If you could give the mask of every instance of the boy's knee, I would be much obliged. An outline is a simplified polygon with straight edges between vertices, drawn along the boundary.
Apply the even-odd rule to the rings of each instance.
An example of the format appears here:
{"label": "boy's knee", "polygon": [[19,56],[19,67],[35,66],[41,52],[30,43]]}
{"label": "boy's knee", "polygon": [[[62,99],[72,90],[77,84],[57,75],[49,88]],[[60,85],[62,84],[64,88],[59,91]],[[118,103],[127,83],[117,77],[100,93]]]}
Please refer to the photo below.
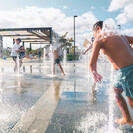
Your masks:
{"label": "boy's knee", "polygon": [[129,104],[132,109],[133,107],[133,99],[128,97]]}
{"label": "boy's knee", "polygon": [[129,102],[130,107],[133,108],[133,102]]}
{"label": "boy's knee", "polygon": [[121,97],[121,93],[117,94],[117,92],[115,96],[116,102],[119,101],[120,101]]}
{"label": "boy's knee", "polygon": [[115,94],[119,96],[119,94],[120,96],[123,91],[123,89],[117,88],[114,87],[114,90]]}

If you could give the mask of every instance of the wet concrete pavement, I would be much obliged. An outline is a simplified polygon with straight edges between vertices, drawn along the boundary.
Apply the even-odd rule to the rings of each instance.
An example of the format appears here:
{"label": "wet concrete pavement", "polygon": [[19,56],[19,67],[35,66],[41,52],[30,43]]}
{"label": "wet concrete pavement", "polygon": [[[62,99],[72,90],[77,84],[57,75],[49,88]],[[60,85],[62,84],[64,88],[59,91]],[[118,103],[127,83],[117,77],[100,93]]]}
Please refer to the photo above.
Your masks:
{"label": "wet concrete pavement", "polygon": [[[46,132],[47,133],[106,133],[110,132],[109,129],[109,97],[110,75],[109,64],[103,63],[99,63],[102,67],[99,68],[102,75],[103,75],[104,79],[102,83],[96,85],[97,92],[92,94],[92,87],[94,84],[92,77],[88,77],[87,72],[88,71],[82,63],[77,62],[75,67],[73,63],[67,63],[67,67],[65,69],[67,75],[63,78],[57,69],[57,76],[53,78],[48,75],[45,75],[43,67],[41,67],[42,63],[33,63],[29,62],[31,63],[25,65],[26,72],[19,76],[15,75],[12,68],[9,73],[6,67],[4,67],[5,72],[1,73],[0,81],[1,87],[1,98],[2,102],[0,102],[1,106],[0,123],[0,132],[5,133],[9,131],[11,132],[36,133]],[[113,124],[116,133],[132,133],[133,131],[132,127],[128,126],[119,126],[114,123]],[[114,119],[121,117],[121,113],[114,102]],[[30,65],[32,65],[32,74],[30,69]],[[131,112],[133,117],[133,112],[129,106]],[[74,67],[76,72],[74,74]]]}

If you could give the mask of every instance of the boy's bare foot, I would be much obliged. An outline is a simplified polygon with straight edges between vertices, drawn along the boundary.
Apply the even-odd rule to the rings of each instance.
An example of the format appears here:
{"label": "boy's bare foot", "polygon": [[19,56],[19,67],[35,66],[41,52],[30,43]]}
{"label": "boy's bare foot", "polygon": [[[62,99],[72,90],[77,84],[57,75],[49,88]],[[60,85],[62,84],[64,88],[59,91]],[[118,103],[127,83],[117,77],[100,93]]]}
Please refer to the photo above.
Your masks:
{"label": "boy's bare foot", "polygon": [[122,124],[120,125],[124,124],[133,125],[133,120],[129,120],[122,118],[121,119],[117,119],[115,122],[118,124]]}

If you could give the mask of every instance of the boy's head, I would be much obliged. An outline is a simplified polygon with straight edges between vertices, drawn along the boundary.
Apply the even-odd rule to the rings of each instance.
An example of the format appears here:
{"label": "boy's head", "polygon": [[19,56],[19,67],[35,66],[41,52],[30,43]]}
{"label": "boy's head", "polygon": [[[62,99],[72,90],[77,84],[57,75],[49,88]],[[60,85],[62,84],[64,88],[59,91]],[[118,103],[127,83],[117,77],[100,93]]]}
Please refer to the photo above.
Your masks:
{"label": "boy's head", "polygon": [[60,48],[56,47],[55,46],[54,51],[59,51],[59,49]]}
{"label": "boy's head", "polygon": [[17,44],[20,44],[21,43],[21,39],[19,38],[17,38],[16,41]]}
{"label": "boy's head", "polygon": [[20,49],[24,49],[24,47],[22,46],[20,46]]}
{"label": "boy's head", "polygon": [[102,29],[103,25],[103,21],[100,21],[96,22],[93,26],[93,30],[92,28],[93,32],[93,36],[96,37],[97,37],[97,36],[100,32]]}

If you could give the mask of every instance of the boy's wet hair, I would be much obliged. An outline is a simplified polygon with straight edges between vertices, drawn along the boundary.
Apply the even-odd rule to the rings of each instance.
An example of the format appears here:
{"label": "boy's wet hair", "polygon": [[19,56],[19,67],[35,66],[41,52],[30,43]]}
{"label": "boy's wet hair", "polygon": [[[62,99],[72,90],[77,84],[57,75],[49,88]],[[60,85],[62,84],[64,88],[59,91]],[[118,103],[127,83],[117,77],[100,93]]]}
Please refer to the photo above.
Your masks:
{"label": "boy's wet hair", "polygon": [[20,46],[20,48],[24,47],[25,46]]}
{"label": "boy's wet hair", "polygon": [[102,30],[103,25],[103,21],[100,21],[96,22],[93,26],[93,30],[96,31],[97,31],[97,27],[100,27]]}

